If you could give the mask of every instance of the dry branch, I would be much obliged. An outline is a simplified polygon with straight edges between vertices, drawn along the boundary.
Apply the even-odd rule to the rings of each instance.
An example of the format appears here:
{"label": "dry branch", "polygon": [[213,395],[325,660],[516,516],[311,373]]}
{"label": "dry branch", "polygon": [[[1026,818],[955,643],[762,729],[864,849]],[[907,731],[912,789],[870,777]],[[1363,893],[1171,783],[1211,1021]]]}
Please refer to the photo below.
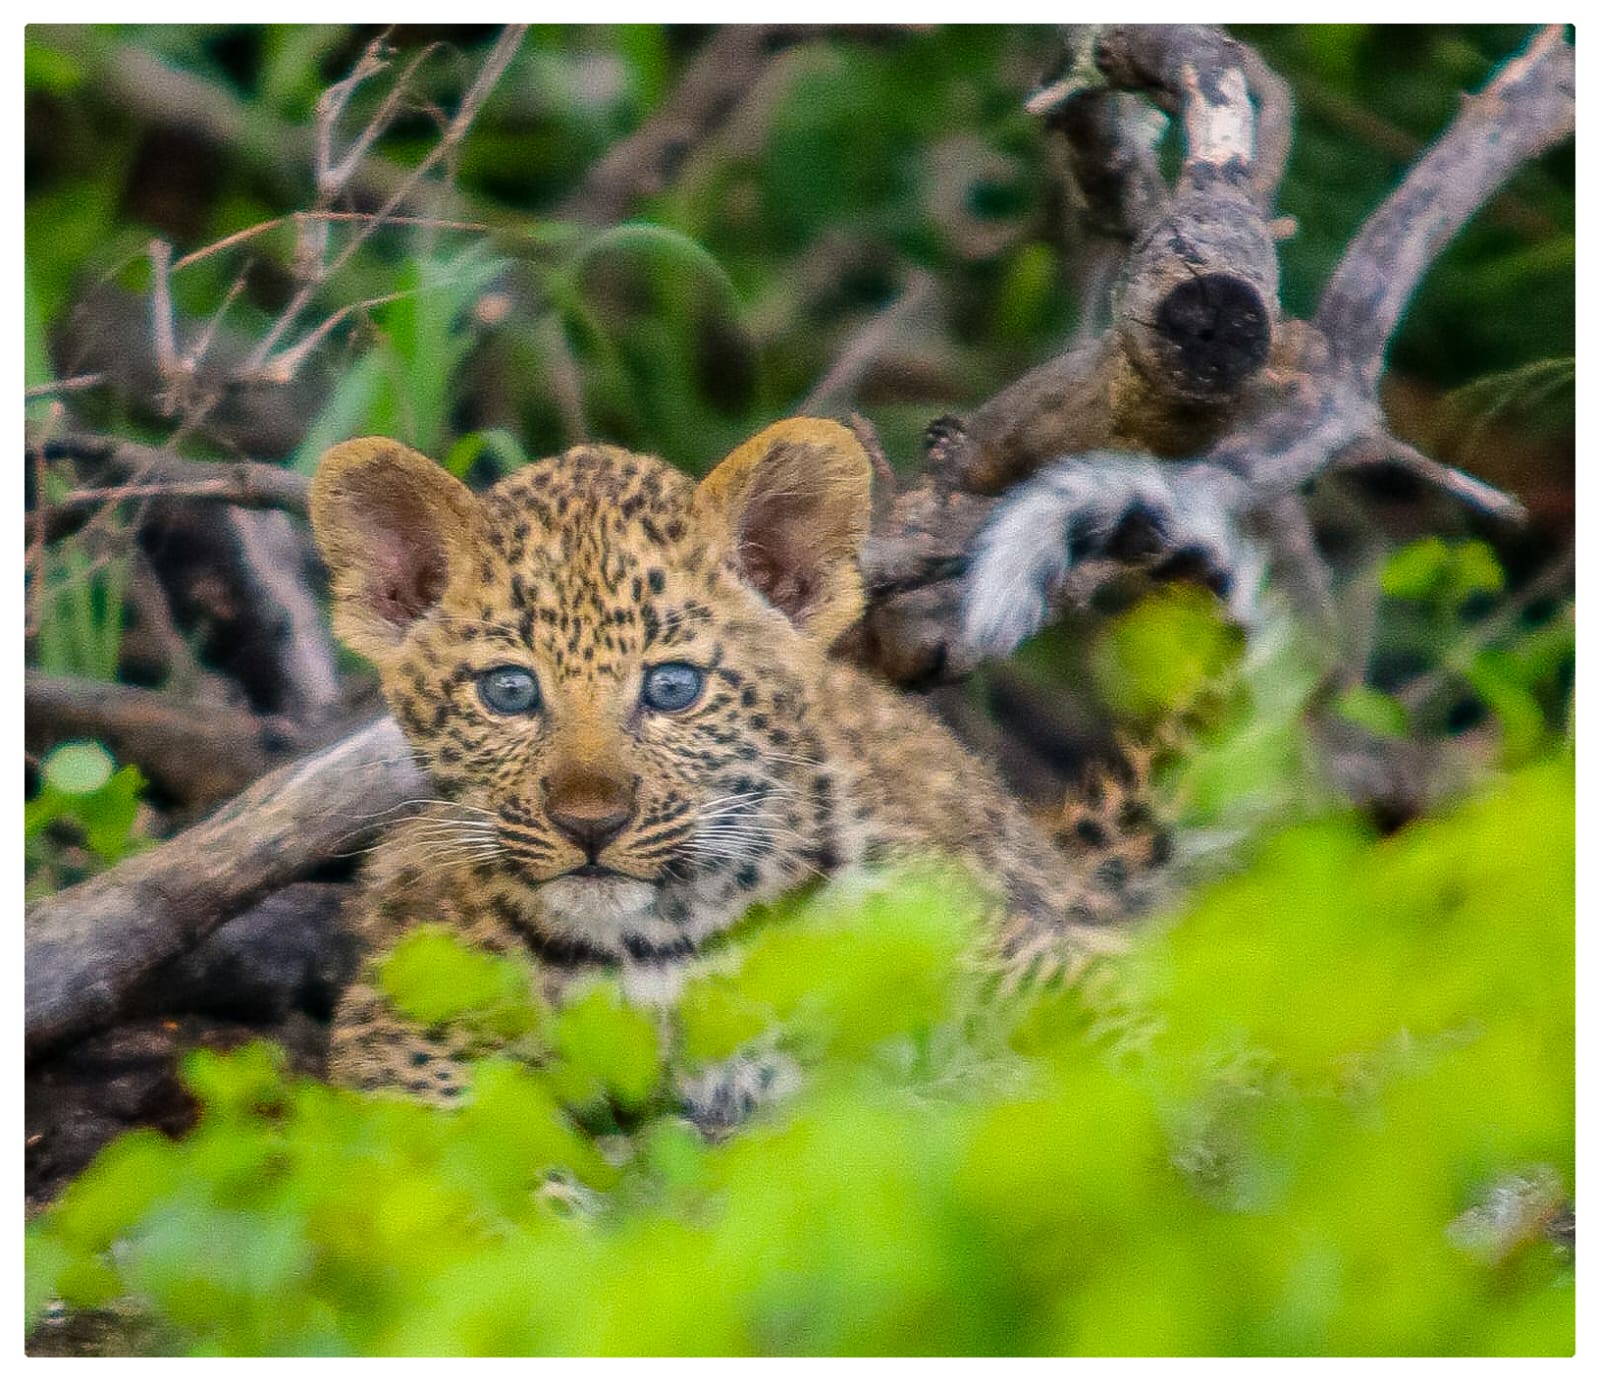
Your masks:
{"label": "dry branch", "polygon": [[853,399],[863,380],[877,362],[938,300],[938,283],[931,273],[918,269],[910,272],[900,295],[886,308],[870,317],[846,342],[834,363],[795,410],[801,414],[835,410]]}
{"label": "dry branch", "polygon": [[1337,355],[1339,363],[1373,388],[1391,335],[1418,282],[1445,246],[1518,166],[1568,137],[1575,128],[1574,53],[1560,24],[1543,29],[1523,54],[1506,64],[1482,93],[1466,99],[1453,125],[1408,172],[1401,185],[1357,233],[1324,290],[1315,323]]}
{"label": "dry branch", "polygon": [[332,713],[340,699],[336,649],[320,603],[306,575],[313,545],[303,526],[298,528],[281,512],[229,509],[225,513],[241,584],[249,590],[246,605],[253,623],[266,636],[255,641],[266,647],[274,685],[273,706],[305,723],[320,724]]}
{"label": "dry branch", "polygon": [[205,821],[157,848],[129,859],[102,875],[40,901],[29,911],[25,928],[25,1029],[28,1054],[113,1020],[127,996],[161,963],[184,952],[262,896],[312,872],[337,853],[359,848],[423,791],[423,782],[394,723],[387,718],[301,762],[278,769]]}
{"label": "dry branch", "polygon": [[288,348],[275,360],[272,351],[300,317],[320,287],[348,262],[390,214],[397,213],[422,184],[425,177],[462,139],[522,43],[528,25],[511,24],[502,31],[467,90],[438,141],[387,198],[372,221],[363,223],[328,265],[318,262],[314,273],[303,283],[256,345],[239,372],[242,379],[259,376],[271,379],[282,373],[281,363],[285,357],[294,358],[294,347]]}
{"label": "dry branch", "polygon": [[[310,128],[280,122],[234,96],[223,87],[175,67],[137,46],[120,44],[90,25],[39,25],[30,33],[30,41],[69,52],[83,67],[111,107],[157,125],[192,133],[273,176],[286,196],[299,196],[306,180],[304,170],[315,165],[317,134]],[[407,185],[413,171],[369,152],[359,162],[348,180],[348,190],[365,204],[382,204]],[[424,189],[412,187],[408,210],[474,220],[494,219],[451,186],[430,185]]]}
{"label": "dry branch", "polygon": [[[1546,30],[1476,98],[1357,236],[1327,291],[1317,325],[1276,320],[1275,252],[1269,245],[1266,198],[1280,169],[1279,130],[1287,125],[1284,101],[1258,58],[1199,29],[1127,27],[1093,33],[1093,69],[1128,87],[1153,90],[1163,108],[1183,111],[1189,147],[1184,173],[1156,223],[1131,250],[1112,326],[1093,342],[1030,372],[975,412],[968,425],[942,426],[923,482],[901,495],[866,549],[869,611],[846,651],[897,681],[915,685],[969,671],[972,656],[958,638],[969,547],[1001,491],[1052,460],[1100,449],[1139,451],[1212,465],[1240,477],[1239,516],[1266,538],[1280,582],[1330,635],[1333,610],[1298,498],[1307,481],[1334,468],[1390,464],[1493,520],[1519,522],[1521,505],[1480,481],[1432,461],[1389,435],[1376,397],[1373,364],[1426,263],[1503,180],[1512,164],[1545,148],[1571,125],[1571,51],[1559,28]],[[1238,386],[1198,402],[1197,373],[1183,362],[1182,332],[1160,339],[1159,290],[1162,281],[1181,283],[1203,258],[1202,278],[1235,284],[1211,300],[1210,335],[1244,342],[1255,315],[1248,292],[1271,290],[1258,321],[1272,329],[1270,352]],[[1069,77],[1035,98],[1035,106],[1082,99]],[[1238,125],[1240,87],[1256,93],[1254,134]],[[1349,327],[1356,353],[1322,333],[1333,321]],[[1228,149],[1263,150],[1258,163],[1223,158]],[[1086,137],[1106,143],[1103,109]],[[1439,196],[1438,178],[1452,177],[1450,195]]]}
{"label": "dry branch", "polygon": [[46,461],[73,461],[81,479],[90,481],[90,487],[73,491],[50,504],[44,526],[46,537],[53,540],[76,527],[83,517],[121,499],[148,496],[212,500],[245,508],[280,509],[303,517],[306,513],[309,482],[305,476],[279,466],[253,461],[199,461],[186,459],[170,451],[109,436],[86,433],[72,433],[51,439],[36,449]]}
{"label": "dry branch", "polygon": [[[253,346],[253,337],[241,327],[188,320],[180,313],[174,328],[184,340],[211,330],[205,358],[197,361],[190,387],[193,398],[214,399],[203,429],[208,441],[245,455],[274,458],[292,453],[302,440],[308,420],[321,413],[334,383],[330,368],[302,368],[289,385],[238,388],[231,380]],[[52,354],[60,369],[99,373],[108,396],[120,402],[137,416],[157,413],[155,402],[169,383],[158,367],[150,329],[149,302],[107,281],[87,289],[53,334]]]}
{"label": "dry branch", "polygon": [[[1270,223],[1288,117],[1283,85],[1241,45],[1204,26],[1126,26],[1086,30],[1072,72],[1033,96],[1028,108],[1048,116],[1079,200],[1105,237],[1128,247],[1107,330],[1091,342],[1030,372],[975,413],[961,464],[960,485],[977,493],[998,493],[1054,457],[1100,448],[1139,449],[1165,456],[1192,455],[1209,445],[1239,411],[1249,406],[1276,345],[1278,270]],[[1147,107],[1121,98],[1123,92],[1147,94],[1162,111],[1180,117],[1186,145],[1182,170],[1168,196],[1156,177]],[[1092,272],[1104,279],[1110,270],[1103,257]]]}
{"label": "dry branch", "polygon": [[192,701],[139,688],[75,677],[49,675],[28,669],[25,684],[25,744],[40,755],[67,739],[95,739],[105,745],[119,762],[136,763],[161,792],[188,806],[209,807],[244,789],[269,770],[308,746],[295,723],[280,717],[261,717],[241,708]]}
{"label": "dry branch", "polygon": [[1068,242],[1064,247],[1076,276],[1079,320],[1077,342],[1084,345],[1109,325],[1114,282],[1130,249],[1140,235],[1165,209],[1169,193],[1158,167],[1157,151],[1167,120],[1134,95],[1105,88],[1084,90],[1063,101],[1056,83],[1042,89],[1027,103],[1030,110],[1043,113],[1050,136],[1046,143],[1065,201]]}

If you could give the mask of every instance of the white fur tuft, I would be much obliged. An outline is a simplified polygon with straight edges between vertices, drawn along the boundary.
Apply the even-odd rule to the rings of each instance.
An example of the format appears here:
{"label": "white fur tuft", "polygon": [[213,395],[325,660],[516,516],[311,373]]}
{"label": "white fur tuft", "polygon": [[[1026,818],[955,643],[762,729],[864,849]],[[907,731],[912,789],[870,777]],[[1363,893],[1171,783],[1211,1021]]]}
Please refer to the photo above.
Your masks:
{"label": "white fur tuft", "polygon": [[1172,552],[1197,547],[1212,566],[1231,575],[1229,605],[1234,618],[1249,626],[1265,571],[1262,552],[1238,531],[1232,503],[1238,482],[1231,474],[1201,463],[1176,463],[1112,452],[1095,452],[1062,460],[1033,478],[1000,505],[978,538],[968,582],[963,624],[967,646],[978,655],[1005,655],[1046,623],[1054,598],[1074,565],[1099,550],[1130,510],[1139,505],[1158,517]]}

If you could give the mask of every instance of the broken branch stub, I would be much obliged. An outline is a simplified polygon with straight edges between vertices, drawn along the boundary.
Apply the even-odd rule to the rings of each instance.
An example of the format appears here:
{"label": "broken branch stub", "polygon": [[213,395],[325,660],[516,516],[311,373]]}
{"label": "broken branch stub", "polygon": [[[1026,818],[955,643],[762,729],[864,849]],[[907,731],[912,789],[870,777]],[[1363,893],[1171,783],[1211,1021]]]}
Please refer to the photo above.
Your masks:
{"label": "broken branch stub", "polygon": [[[1086,30],[1073,71],[1028,102],[1067,148],[1059,160],[1071,181],[1080,221],[1103,239],[1127,241],[1127,255],[1111,304],[1111,325],[1098,339],[1029,373],[974,414],[962,484],[979,493],[997,493],[1058,456],[1109,446],[1170,456],[1196,454],[1217,439],[1227,421],[1251,402],[1254,387],[1273,358],[1278,322],[1278,264],[1269,222],[1286,152],[1287,88],[1249,50],[1208,26],[1127,26]],[[1155,175],[1152,113],[1125,98],[1134,92],[1181,121],[1185,145],[1182,169],[1169,196]]]}
{"label": "broken branch stub", "polygon": [[1101,33],[1094,45],[1095,63],[1114,87],[1147,92],[1164,109],[1181,117],[1186,152],[1174,194],[1160,218],[1151,224],[1133,250],[1113,312],[1122,350],[1153,390],[1194,405],[1230,398],[1268,359],[1277,310],[1278,268],[1268,224],[1276,178],[1257,179],[1256,114],[1242,46],[1213,29],[1196,26],[1116,26]]}

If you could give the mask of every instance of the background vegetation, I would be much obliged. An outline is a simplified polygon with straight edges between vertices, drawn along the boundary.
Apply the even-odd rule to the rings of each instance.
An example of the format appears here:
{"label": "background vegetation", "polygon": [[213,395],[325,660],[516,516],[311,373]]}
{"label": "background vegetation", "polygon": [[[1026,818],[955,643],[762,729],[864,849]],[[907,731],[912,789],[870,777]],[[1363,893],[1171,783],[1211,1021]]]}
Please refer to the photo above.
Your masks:
{"label": "background vegetation", "polygon": [[[1567,565],[1573,508],[1574,170],[1569,146],[1521,172],[1436,265],[1396,339],[1384,399],[1396,432],[1521,496],[1535,520],[1521,541],[1413,531],[1347,588],[1369,592],[1375,632],[1364,681],[1330,696],[1289,633],[1242,652],[1207,600],[1178,593],[1034,645],[942,707],[1025,784],[1069,778],[1082,725],[1043,706],[1139,722],[1176,709],[1204,727],[1161,783],[1196,860],[1224,873],[1078,989],[997,993],[967,964],[977,907],[949,880],[910,877],[805,899],[745,926],[663,1036],[602,988],[561,1015],[539,1011],[521,974],[433,938],[388,975],[397,1000],[511,1029],[549,1054],[539,1070],[491,1065],[473,1108],[456,1116],[328,1091],[263,1047],[191,1056],[184,1077],[203,1112],[185,1140],[139,1131],[113,1144],[28,1230],[28,1323],[107,1308],[141,1347],[219,1352],[1570,1352],[1574,1331],[1568,1213],[1574,1191],[1572,621]],[[1078,315],[1042,131],[1020,104],[1058,47],[1048,30],[988,26],[811,35],[763,59],[758,81],[635,202],[595,210],[594,164],[663,105],[711,37],[695,28],[537,26],[397,221],[355,244],[359,222],[326,222],[326,246],[287,213],[378,209],[379,175],[429,159],[494,40],[487,30],[396,30],[392,69],[349,92],[334,164],[409,69],[397,116],[329,199],[306,130],[376,33],[344,26],[31,28],[27,44],[27,384],[35,436],[81,429],[308,472],[328,442],[370,431],[401,436],[476,483],[589,435],[652,451],[698,471],[766,421],[807,408],[865,413],[897,468],[914,468],[929,419],[968,410],[1069,339]],[[309,706],[175,556],[158,495],[109,494],[68,463],[29,467],[29,504],[76,507],[88,520],[29,547],[29,667],[269,720],[292,744],[373,707],[371,678],[342,661],[334,693]],[[1298,132],[1278,206],[1297,226],[1280,247],[1285,310],[1306,313],[1349,236],[1468,90],[1526,39],[1520,28],[1289,27],[1241,31],[1294,89]],[[206,805],[104,735],[29,738],[28,873],[33,894],[71,883],[170,831]],[[720,1146],[705,1146],[671,1113],[668,1072],[775,1046],[806,1072],[795,1102]],[[1410,785],[1374,791],[1340,768],[1351,738]],[[142,579],[164,590],[177,645],[152,660]],[[206,369],[253,356],[258,377],[213,399]],[[169,290],[179,362],[149,305]]]}

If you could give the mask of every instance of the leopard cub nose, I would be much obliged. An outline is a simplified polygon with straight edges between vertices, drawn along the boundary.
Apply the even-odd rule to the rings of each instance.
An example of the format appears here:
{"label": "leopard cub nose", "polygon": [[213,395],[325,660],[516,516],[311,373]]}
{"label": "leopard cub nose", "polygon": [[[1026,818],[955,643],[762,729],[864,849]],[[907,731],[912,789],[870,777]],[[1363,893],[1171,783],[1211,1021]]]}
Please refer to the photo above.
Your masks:
{"label": "leopard cub nose", "polygon": [[620,835],[635,815],[636,778],[631,781],[588,773],[567,773],[544,779],[546,812],[551,822],[566,838],[586,852],[591,859]]}

